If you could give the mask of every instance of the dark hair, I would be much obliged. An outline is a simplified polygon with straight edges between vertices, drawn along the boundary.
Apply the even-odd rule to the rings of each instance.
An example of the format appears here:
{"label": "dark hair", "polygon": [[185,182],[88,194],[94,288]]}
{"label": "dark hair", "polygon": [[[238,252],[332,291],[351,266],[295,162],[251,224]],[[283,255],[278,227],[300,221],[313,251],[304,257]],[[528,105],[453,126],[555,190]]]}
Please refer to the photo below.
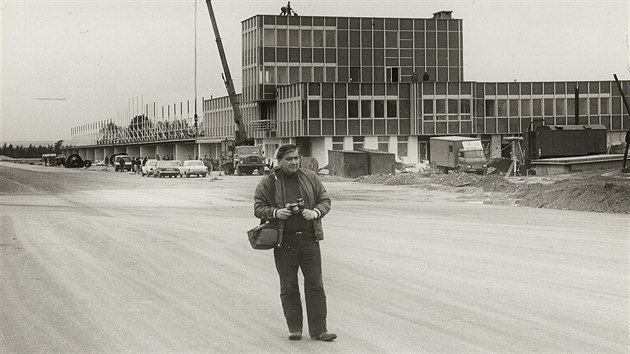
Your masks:
{"label": "dark hair", "polygon": [[291,152],[298,150],[297,146],[293,144],[286,144],[279,147],[276,153],[276,158],[279,160],[283,159],[285,155],[286,155]]}

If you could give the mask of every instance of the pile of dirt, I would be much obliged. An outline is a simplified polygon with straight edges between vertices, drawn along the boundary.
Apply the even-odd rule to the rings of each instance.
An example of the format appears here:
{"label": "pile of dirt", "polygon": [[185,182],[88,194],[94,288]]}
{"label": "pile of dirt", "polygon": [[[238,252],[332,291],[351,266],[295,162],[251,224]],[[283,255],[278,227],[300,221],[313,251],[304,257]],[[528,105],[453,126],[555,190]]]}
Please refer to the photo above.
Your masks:
{"label": "pile of dirt", "polygon": [[465,173],[450,173],[446,174],[437,174],[431,178],[431,183],[455,187],[460,187],[474,184],[474,183],[478,182],[481,176],[473,174]]}
{"label": "pile of dirt", "polygon": [[534,184],[528,185],[517,194],[518,204],[530,207],[559,209],[580,211],[613,213],[630,214],[630,180],[626,178],[597,176],[593,176],[582,179],[569,179],[559,180],[551,184]]}
{"label": "pile of dirt", "polygon": [[493,204],[501,204],[502,199],[517,200],[517,204],[530,207],[559,209],[581,211],[630,214],[630,177],[615,171],[589,171],[591,172],[575,173],[545,177],[543,181],[541,177],[509,179],[497,174],[483,176],[464,173],[435,174],[425,173],[405,173],[393,175],[384,175],[362,176],[354,180],[363,183],[390,185],[441,185],[447,189],[456,187],[459,192],[474,194],[474,188],[478,188],[487,193],[488,203]]}
{"label": "pile of dirt", "polygon": [[401,174],[389,175],[369,175],[357,177],[355,180],[356,182],[372,184],[395,185],[416,185],[423,184],[427,183],[428,177],[431,174],[415,173],[399,173]]}

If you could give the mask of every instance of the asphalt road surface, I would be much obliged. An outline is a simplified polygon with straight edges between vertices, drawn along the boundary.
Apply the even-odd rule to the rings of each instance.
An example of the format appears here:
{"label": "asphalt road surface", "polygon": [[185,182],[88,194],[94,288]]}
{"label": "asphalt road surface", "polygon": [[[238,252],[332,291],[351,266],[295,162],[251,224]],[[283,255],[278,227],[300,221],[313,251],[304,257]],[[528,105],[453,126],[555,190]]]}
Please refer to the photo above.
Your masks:
{"label": "asphalt road surface", "polygon": [[328,327],[340,336],[332,344],[311,340],[289,341],[279,299],[279,285],[271,251],[251,250],[244,231],[258,223],[253,214],[253,190],[260,176],[188,178],[157,179],[93,168],[73,169],[0,163],[0,353],[203,352],[379,353],[420,352],[549,352],[628,353],[629,341],[628,215],[576,212],[487,205],[455,201],[457,196],[401,186],[385,186],[323,180],[332,198],[332,211],[324,220],[325,239],[322,243],[324,281],[328,300]]}

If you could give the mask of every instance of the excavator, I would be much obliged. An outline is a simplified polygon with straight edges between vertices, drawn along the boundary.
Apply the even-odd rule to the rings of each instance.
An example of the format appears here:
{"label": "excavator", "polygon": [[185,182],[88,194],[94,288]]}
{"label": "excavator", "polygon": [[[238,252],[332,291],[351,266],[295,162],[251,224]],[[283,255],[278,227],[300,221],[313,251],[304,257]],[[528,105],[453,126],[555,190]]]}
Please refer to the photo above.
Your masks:
{"label": "excavator", "polygon": [[212,6],[211,0],[206,0],[206,3],[211,21],[223,69],[223,73],[222,78],[226,87],[233,112],[234,118],[234,122],[236,127],[234,141],[224,141],[222,144],[225,151],[222,158],[219,162],[221,170],[227,174],[232,174],[237,171],[238,175],[247,174],[252,174],[256,169],[260,173],[266,165],[265,161],[259,148],[254,147],[254,139],[248,137],[248,133],[244,123],[240,106],[235,89],[216,20]]}

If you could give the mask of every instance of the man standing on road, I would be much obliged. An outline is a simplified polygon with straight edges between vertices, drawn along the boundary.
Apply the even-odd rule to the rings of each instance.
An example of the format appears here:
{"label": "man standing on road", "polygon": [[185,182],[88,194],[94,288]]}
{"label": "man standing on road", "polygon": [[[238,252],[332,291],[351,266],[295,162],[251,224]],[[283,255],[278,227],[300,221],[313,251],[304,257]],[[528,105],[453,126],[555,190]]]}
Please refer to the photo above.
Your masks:
{"label": "man standing on road", "polygon": [[332,342],[337,336],[333,333],[327,332],[326,324],[327,308],[322,273],[319,241],[323,239],[322,218],[330,211],[331,203],[326,190],[316,174],[312,171],[299,168],[299,156],[298,149],[294,144],[280,146],[276,155],[279,165],[260,181],[256,189],[254,199],[254,213],[257,218],[278,224],[279,233],[279,246],[274,249],[275,264],[280,280],[280,296],[289,332],[289,340],[298,340],[302,338],[303,314],[298,281],[298,269],[301,269],[304,277],[304,287],[309,333],[312,339]]}
{"label": "man standing on road", "polygon": [[125,160],[121,157],[119,159],[120,172],[125,172],[125,164],[126,164]]}

